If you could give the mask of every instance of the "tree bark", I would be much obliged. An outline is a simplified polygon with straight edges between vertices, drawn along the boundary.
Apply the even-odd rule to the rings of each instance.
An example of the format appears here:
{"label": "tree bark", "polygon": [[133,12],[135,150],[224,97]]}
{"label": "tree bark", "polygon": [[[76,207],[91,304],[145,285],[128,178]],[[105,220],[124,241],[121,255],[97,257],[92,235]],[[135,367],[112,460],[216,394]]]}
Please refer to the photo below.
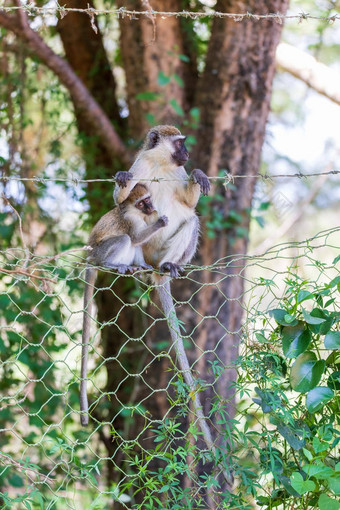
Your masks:
{"label": "tree bark", "polygon": [[[152,124],[167,123],[175,123],[179,121],[180,117],[171,104],[171,100],[175,100],[180,108],[187,112],[189,105],[186,90],[181,80],[189,80],[188,74],[189,65],[178,57],[185,53],[183,32],[181,28],[180,18],[174,17],[163,19],[159,17],[148,18],[144,16],[137,20],[132,20],[127,17],[120,18],[120,36],[122,56],[126,79],[127,98],[129,109],[129,126],[131,134],[138,140],[142,137]],[[152,0],[152,6],[153,10],[181,10],[181,0]],[[141,5],[140,0],[120,0],[117,5],[132,9],[140,9]],[[146,92],[153,94],[153,100],[139,99],[137,95]]]}
{"label": "tree bark", "polygon": [[[90,18],[86,13],[70,12],[58,21],[57,28],[62,40],[66,58],[69,63],[95,99],[102,108],[121,134],[123,122],[119,112],[116,96],[116,83],[104,47],[102,37],[97,24],[96,17],[92,22],[98,28],[96,33],[92,27]],[[67,0],[64,6],[68,8],[76,8],[81,9],[94,8],[93,0]]]}
{"label": "tree bark", "polygon": [[[212,177],[222,168],[233,174],[254,176],[258,173],[266,122],[269,113],[272,83],[275,69],[275,51],[280,37],[282,26],[274,21],[267,20],[257,23],[247,20],[237,23],[233,20],[216,18],[213,22],[204,72],[198,85],[197,104],[201,111],[201,121],[194,158],[197,166],[201,167]],[[201,377],[211,384],[205,392],[205,412],[208,413],[216,391],[223,400],[225,413],[232,419],[235,414],[235,396],[236,368],[242,331],[245,254],[247,250],[250,212],[256,179],[240,179],[234,187],[215,186],[212,196],[221,195],[226,199],[222,202],[213,200],[210,206],[212,215],[216,212],[222,213],[226,223],[213,239],[203,237],[200,249],[200,260],[205,265],[227,256],[228,264],[222,277],[220,273],[209,272],[203,276],[203,284],[215,282],[214,286],[202,287],[198,299],[197,308],[199,313],[215,318],[203,321],[196,339],[197,351],[211,353],[200,357],[197,368]],[[268,12],[286,12],[288,0],[257,1],[253,0],[249,2],[218,1],[215,9],[227,12],[250,12],[254,14]],[[217,361],[225,369],[214,390],[214,375],[209,369],[209,361]],[[218,442],[226,442],[223,429]]]}

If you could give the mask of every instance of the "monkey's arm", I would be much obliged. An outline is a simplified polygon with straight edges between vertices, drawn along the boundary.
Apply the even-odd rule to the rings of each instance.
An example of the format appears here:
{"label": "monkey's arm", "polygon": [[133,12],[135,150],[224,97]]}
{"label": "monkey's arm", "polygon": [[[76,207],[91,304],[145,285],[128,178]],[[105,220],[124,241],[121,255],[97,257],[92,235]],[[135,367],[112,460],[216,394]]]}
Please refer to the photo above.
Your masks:
{"label": "monkey's arm", "polygon": [[145,178],[147,171],[141,161],[137,160],[133,164],[129,171],[124,172],[124,171],[119,172],[115,175],[115,179],[116,183],[114,190],[113,197],[116,205],[118,205],[127,199],[131,191],[137,183],[139,178]]}
{"label": "monkey's arm", "polygon": [[137,229],[131,232],[130,235],[132,243],[137,246],[145,243],[161,228],[165,227],[168,223],[168,218],[165,216],[161,216],[163,217],[158,218],[156,222],[146,227],[142,230]]}
{"label": "monkey's arm", "polygon": [[176,195],[179,200],[184,203],[191,208],[195,208],[198,202],[201,192],[203,195],[207,195],[210,189],[210,184],[209,180],[202,170],[198,169],[194,169],[191,173],[189,180],[185,186],[180,186],[176,191]]}

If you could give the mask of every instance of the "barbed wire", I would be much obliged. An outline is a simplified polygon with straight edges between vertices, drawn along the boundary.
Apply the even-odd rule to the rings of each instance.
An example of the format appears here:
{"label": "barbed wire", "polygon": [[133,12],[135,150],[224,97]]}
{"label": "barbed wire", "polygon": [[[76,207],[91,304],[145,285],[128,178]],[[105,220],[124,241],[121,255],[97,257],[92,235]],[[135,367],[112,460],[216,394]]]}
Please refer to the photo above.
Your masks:
{"label": "barbed wire", "polygon": [[57,3],[54,7],[37,6],[32,3],[27,3],[26,5],[16,6],[0,6],[0,10],[7,12],[11,12],[19,10],[24,10],[29,14],[39,14],[43,16],[60,14],[63,18],[68,12],[84,13],[90,16],[107,15],[113,15],[119,18],[139,19],[139,17],[147,17],[147,18],[159,16],[163,18],[178,17],[190,18],[195,20],[203,18],[224,18],[231,19],[236,22],[240,22],[246,20],[256,21],[265,20],[273,20],[281,24],[285,20],[296,20],[300,23],[307,20],[317,20],[332,23],[340,19],[340,14],[334,14],[327,16],[321,16],[304,12],[300,12],[296,14],[269,13],[265,14],[255,14],[250,12],[242,13],[233,13],[217,11],[203,11],[197,12],[184,10],[180,11],[158,11],[153,9],[145,10],[133,10],[122,7],[115,9],[98,9],[90,7],[86,8],[81,8],[65,7]]}
{"label": "barbed wire", "polygon": [[[254,175],[234,175],[227,172],[222,176],[207,176],[208,179],[213,182],[221,182],[227,184],[231,183],[236,179],[257,179],[270,180],[284,178],[291,178],[306,179],[321,176],[340,175],[340,170],[332,170],[327,172],[305,173],[300,172],[292,174],[274,174],[262,173]],[[115,177],[109,178],[83,179],[75,177],[65,178],[34,177],[4,176],[0,176],[0,182],[6,183],[7,182],[17,181],[22,182],[33,182],[39,184],[44,184],[48,182],[72,183],[75,185],[90,183],[115,183],[116,181]],[[130,180],[140,182],[183,182],[182,179],[172,179],[159,176],[150,179],[142,178]]]}

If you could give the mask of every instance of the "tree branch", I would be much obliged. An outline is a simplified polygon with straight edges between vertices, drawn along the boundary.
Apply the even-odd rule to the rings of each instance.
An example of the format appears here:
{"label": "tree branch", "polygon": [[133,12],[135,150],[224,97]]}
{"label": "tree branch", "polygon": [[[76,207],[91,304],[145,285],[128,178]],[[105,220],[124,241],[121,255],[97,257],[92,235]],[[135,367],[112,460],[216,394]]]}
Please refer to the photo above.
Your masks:
{"label": "tree branch", "polygon": [[[291,230],[294,225],[296,225],[306,212],[307,206],[312,203],[322,189],[323,185],[329,176],[326,172],[318,177],[313,186],[310,192],[302,202],[300,202],[293,215],[288,217],[278,228],[274,230],[272,235],[259,244],[252,252],[252,256],[255,255],[255,256],[264,254],[278,242],[278,240],[283,239],[286,234]],[[329,164],[327,168],[332,168]]]}
{"label": "tree branch", "polygon": [[0,26],[12,31],[16,36],[26,43],[30,50],[51,70],[57,75],[62,84],[68,89],[74,105],[77,110],[82,112],[112,158],[120,158],[125,165],[130,166],[131,160],[124,144],[116,132],[110,121],[105,113],[89,92],[81,80],[75,73],[67,62],[56,54],[52,50],[36,32],[32,30],[26,21],[16,17],[10,16],[0,10]]}
{"label": "tree branch", "polygon": [[278,67],[306,83],[308,86],[337,104],[340,105],[340,73],[319,62],[311,55],[286,43],[279,43],[276,53],[276,62]]}

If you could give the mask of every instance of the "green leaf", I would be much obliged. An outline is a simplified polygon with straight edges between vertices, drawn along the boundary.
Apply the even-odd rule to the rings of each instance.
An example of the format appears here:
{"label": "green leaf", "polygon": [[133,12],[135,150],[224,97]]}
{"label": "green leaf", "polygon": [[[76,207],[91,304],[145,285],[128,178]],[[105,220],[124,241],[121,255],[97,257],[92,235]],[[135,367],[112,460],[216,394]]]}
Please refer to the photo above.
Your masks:
{"label": "green leaf", "polygon": [[[298,321],[292,316],[288,314],[285,310],[279,309],[273,309],[268,312],[269,316],[274,318],[277,323],[284,326],[294,326],[298,324]],[[287,323],[287,317],[289,321]]]}
{"label": "green leaf", "polygon": [[317,453],[324,452],[330,448],[330,444],[328,442],[320,440],[318,437],[314,437],[312,442],[313,448],[316,454]]}
{"label": "green leaf", "polygon": [[183,54],[179,54],[178,56],[181,61],[186,62],[190,62],[190,60],[188,56]]}
{"label": "green leaf", "polygon": [[273,406],[276,407],[280,402],[273,392],[259,389],[261,388],[255,387],[255,390],[257,394],[258,394],[260,398],[253,398],[252,400],[257,404],[261,406],[264,413],[268,413],[268,412],[272,411]]}
{"label": "green leaf", "polygon": [[42,495],[41,493],[37,493],[36,492],[34,500],[35,498],[38,502],[40,506],[40,510],[44,510],[45,506],[44,504],[44,500]]}
{"label": "green leaf", "polygon": [[334,265],[338,262],[340,261],[340,255],[339,255],[333,260],[332,264]]}
{"label": "green leaf", "polygon": [[25,485],[23,480],[19,475],[15,474],[12,475],[7,478],[10,485],[11,486],[16,488],[21,487],[22,487]]}
{"label": "green leaf", "polygon": [[302,475],[298,472],[294,472],[290,477],[291,484],[294,489],[301,495],[305,494],[306,492],[313,491],[315,488],[315,484],[313,481],[309,480],[303,480],[303,479]]}
{"label": "green leaf", "polygon": [[289,494],[290,494],[295,497],[298,497],[300,494],[292,487],[290,479],[287,476],[281,475],[278,477],[283,486]]}
{"label": "green leaf", "polygon": [[309,477],[313,477],[317,479],[328,479],[332,476],[333,472],[332,468],[323,464],[310,464],[303,466],[303,470],[307,475]]}
{"label": "green leaf", "polygon": [[335,495],[340,495],[340,474],[338,473],[336,473],[334,477],[329,478],[328,483],[331,490],[333,491]]}
{"label": "green leaf", "polygon": [[302,308],[302,312],[305,320],[308,324],[317,325],[322,323],[326,321],[326,319],[318,317],[312,315],[313,311],[310,313],[306,311],[306,310]]}
{"label": "green leaf", "polygon": [[158,85],[163,86],[167,85],[171,80],[171,77],[170,77],[166,75],[161,71],[158,74],[157,81]]}
{"label": "green leaf", "polygon": [[318,503],[320,510],[339,510],[340,508],[340,503],[337,501],[331,498],[327,495],[326,494],[322,494],[319,499]]}
{"label": "green leaf", "polygon": [[331,331],[326,334],[324,341],[325,348],[328,349],[332,350],[336,349],[340,349],[340,331]]}
{"label": "green leaf", "polygon": [[151,114],[152,113],[147,113],[145,116],[149,125],[152,126],[154,126],[156,124],[156,120],[155,115]]}
{"label": "green leaf", "polygon": [[264,211],[268,210],[271,204],[271,202],[269,201],[265,201],[261,203],[258,209],[260,210],[258,211]]}
{"label": "green leaf", "polygon": [[180,116],[184,116],[184,112],[180,105],[179,104],[176,99],[171,99],[169,102],[172,107],[176,113]]}
{"label": "green leaf", "polygon": [[304,290],[300,290],[297,297],[297,303],[300,303],[306,300],[310,299],[314,297],[312,293],[308,291]]}
{"label": "green leaf", "polygon": [[267,340],[263,334],[259,332],[255,332],[255,335],[257,339],[260,343],[264,343],[268,341]]}
{"label": "green leaf", "polygon": [[306,397],[306,407],[310,413],[314,413],[322,409],[325,404],[331,400],[334,396],[334,392],[328,387],[318,386],[320,387],[316,387],[309,391]]}
{"label": "green leaf", "polygon": [[283,327],[282,332],[282,343],[284,355],[288,358],[294,358],[304,352],[308,347],[311,340],[311,334],[309,330],[305,330],[304,323],[300,322],[295,326],[289,326]]}
{"label": "green leaf", "polygon": [[294,450],[299,450],[305,446],[305,440],[300,438],[299,435],[300,430],[296,429],[295,429],[291,426],[283,423],[279,423],[278,425],[277,423],[277,429],[278,431],[282,436]]}
{"label": "green leaf", "polygon": [[296,360],[291,369],[290,380],[292,388],[297,392],[304,393],[315,387],[319,382],[325,368],[325,360],[320,360],[318,361],[315,354],[310,351],[308,351],[299,355]]}
{"label": "green leaf", "polygon": [[190,115],[195,122],[199,122],[200,116],[200,109],[198,107],[194,107],[189,111]]}
{"label": "green leaf", "polygon": [[312,453],[308,450],[304,448],[303,447],[303,452],[308,460],[310,461],[314,458],[313,457]]}
{"label": "green leaf", "polygon": [[327,285],[331,288],[339,285],[340,283],[340,276],[337,276]]}
{"label": "green leaf", "polygon": [[186,138],[186,144],[188,147],[189,148],[194,145],[196,145],[197,141],[196,137],[192,135],[188,135]]}
{"label": "green leaf", "polygon": [[254,216],[254,219],[258,224],[261,228],[264,228],[265,224],[265,219],[261,216]]}
{"label": "green leaf", "polygon": [[143,93],[139,93],[136,95],[136,99],[139,100],[151,101],[156,100],[159,96],[160,98],[160,94],[155,92],[141,92]]}
{"label": "green leaf", "polygon": [[329,377],[327,382],[327,386],[333,390],[340,390],[340,371],[334,371]]}
{"label": "green leaf", "polygon": [[162,493],[166,491],[169,490],[170,487],[167,485],[165,485],[157,492]]}
{"label": "green leaf", "polygon": [[178,74],[174,73],[173,76],[174,80],[181,86],[179,87],[184,87],[184,82],[183,80]]}

